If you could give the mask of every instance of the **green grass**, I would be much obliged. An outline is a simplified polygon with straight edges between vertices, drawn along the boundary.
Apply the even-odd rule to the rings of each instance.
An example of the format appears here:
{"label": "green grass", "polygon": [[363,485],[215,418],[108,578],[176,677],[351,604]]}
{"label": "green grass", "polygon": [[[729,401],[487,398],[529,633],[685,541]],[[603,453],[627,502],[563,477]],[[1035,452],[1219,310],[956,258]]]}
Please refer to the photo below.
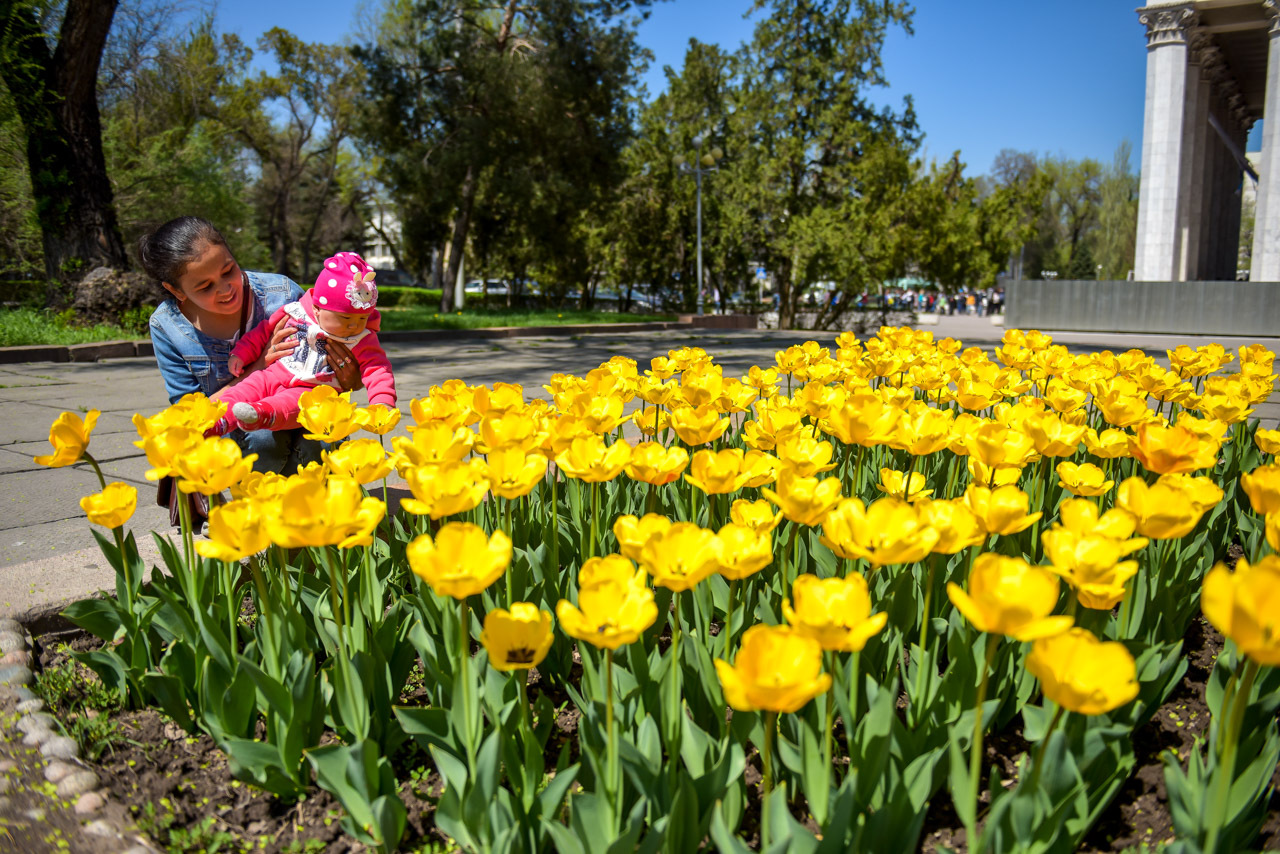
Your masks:
{"label": "green grass", "polygon": [[137,340],[147,337],[113,325],[76,326],[71,324],[67,316],[38,309],[25,308],[0,309],[0,346],[41,345],[69,345],[114,340]]}
{"label": "green grass", "polygon": [[539,326],[650,322],[669,321],[675,319],[669,315],[624,314],[615,312],[570,310],[554,311],[465,310],[461,313],[443,314],[434,308],[421,306],[390,307],[382,311],[382,330],[419,330],[424,329],[453,330],[511,326]]}

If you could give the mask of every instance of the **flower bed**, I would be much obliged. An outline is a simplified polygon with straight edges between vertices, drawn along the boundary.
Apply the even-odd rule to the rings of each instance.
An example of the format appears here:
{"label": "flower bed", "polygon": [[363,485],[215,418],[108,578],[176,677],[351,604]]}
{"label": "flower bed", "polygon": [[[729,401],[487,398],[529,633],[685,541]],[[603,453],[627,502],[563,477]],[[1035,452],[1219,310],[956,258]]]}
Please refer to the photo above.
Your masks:
{"label": "flower bed", "polygon": [[[285,803],[321,788],[344,808],[343,829],[364,843],[392,850],[406,834],[405,755],[417,755],[434,830],[465,850],[678,851],[708,843],[720,850],[914,850],[929,815],[952,808],[971,851],[1075,851],[1130,780],[1139,762],[1134,736],[1178,689],[1189,663],[1182,639],[1201,611],[1228,640],[1207,678],[1208,739],[1162,761],[1174,834],[1194,851],[1247,849],[1261,829],[1280,750],[1280,556],[1280,436],[1247,418],[1274,388],[1273,353],[1257,347],[1231,354],[1216,346],[1171,350],[1169,371],[1141,352],[1072,355],[1040,333],[1011,330],[993,355],[913,330],[887,328],[863,343],[844,333],[833,352],[810,341],[733,380],[698,349],[680,348],[643,370],[619,356],[580,377],[556,374],[546,387],[553,402],[526,401],[519,386],[445,383],[411,403],[412,437],[381,442],[400,415],[319,388],[304,399],[303,425],[337,447],[321,465],[288,477],[253,474],[231,440],[201,438],[221,407],[194,396],[136,424],[155,477],[174,476],[183,491],[234,497],[211,511],[208,540],[159,541],[164,564],[147,587],[128,521],[137,495],[113,484],[83,503],[118,577],[117,598],[77,603],[66,616],[109,644],[78,655],[128,706],[158,708],[179,728],[217,744],[235,777]],[[53,427],[51,466],[86,459],[93,419],[65,413]],[[414,494],[389,516],[378,485],[395,467]],[[982,746],[993,739],[1009,762],[989,766]],[[622,438],[627,420],[647,438],[634,444]],[[1234,543],[1243,555],[1231,570],[1220,562]]]}

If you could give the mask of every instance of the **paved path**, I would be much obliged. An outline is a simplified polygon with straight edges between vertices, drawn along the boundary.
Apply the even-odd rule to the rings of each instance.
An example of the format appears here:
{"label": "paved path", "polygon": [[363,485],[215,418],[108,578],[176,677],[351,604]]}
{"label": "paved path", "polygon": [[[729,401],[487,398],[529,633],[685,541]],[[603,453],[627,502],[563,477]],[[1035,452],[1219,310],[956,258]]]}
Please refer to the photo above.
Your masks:
{"label": "paved path", "polygon": [[[166,406],[164,388],[151,358],[132,358],[93,363],[33,363],[0,366],[0,536],[0,615],[30,619],[56,612],[64,603],[112,586],[113,576],[104,564],[77,501],[99,487],[87,464],[53,470],[34,465],[32,456],[49,452],[48,428],[60,411],[98,409],[102,412],[90,445],[108,477],[132,483],[139,488],[139,507],[131,525],[149,562],[158,559],[146,530],[167,531],[167,512],[153,503],[154,485],[145,480],[146,460],[132,442],[137,438],[130,419],[134,412],[153,413]],[[744,373],[751,365],[768,363],[777,349],[812,338],[830,343],[831,333],[727,330],[707,330],[697,333],[586,335],[568,338],[506,339],[388,346],[403,402],[425,393],[430,385],[456,377],[471,383],[514,382],[523,384],[529,397],[544,396],[542,385],[553,372],[582,373],[618,353],[643,362],[681,345],[704,346],[730,373]],[[1179,343],[1204,343],[1182,336],[1060,333],[1054,338],[1077,351],[1140,348],[1159,356]],[[939,337],[948,335],[979,345],[998,341],[1004,331],[983,318],[945,317],[929,328]],[[1280,402],[1263,406],[1258,414],[1270,423],[1280,418]],[[1216,338],[1231,348],[1254,340]],[[1260,339],[1267,346],[1280,351],[1280,339]]]}

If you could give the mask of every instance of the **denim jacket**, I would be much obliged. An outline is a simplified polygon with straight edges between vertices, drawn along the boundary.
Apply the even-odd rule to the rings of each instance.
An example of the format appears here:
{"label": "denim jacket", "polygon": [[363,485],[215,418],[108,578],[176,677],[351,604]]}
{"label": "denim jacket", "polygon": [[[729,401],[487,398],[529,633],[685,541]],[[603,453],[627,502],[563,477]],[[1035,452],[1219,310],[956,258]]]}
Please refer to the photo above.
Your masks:
{"label": "denim jacket", "polygon": [[[201,392],[209,396],[233,379],[228,369],[229,354],[239,336],[229,341],[211,337],[197,330],[181,312],[175,299],[169,298],[152,313],[149,325],[155,355],[171,404],[187,393]],[[265,320],[285,304],[300,299],[304,291],[294,282],[284,275],[244,271],[254,296],[245,328],[250,329]]]}

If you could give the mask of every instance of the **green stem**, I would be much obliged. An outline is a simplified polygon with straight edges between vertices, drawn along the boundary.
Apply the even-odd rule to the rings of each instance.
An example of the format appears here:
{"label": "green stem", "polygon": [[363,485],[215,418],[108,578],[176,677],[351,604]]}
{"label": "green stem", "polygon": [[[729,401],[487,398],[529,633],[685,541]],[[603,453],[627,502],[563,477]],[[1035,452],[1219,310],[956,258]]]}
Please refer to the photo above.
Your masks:
{"label": "green stem", "polygon": [[770,818],[769,799],[773,786],[772,761],[772,749],[775,731],[777,727],[778,712],[767,712],[765,725],[764,742],[761,752],[763,776],[761,790],[762,794],[761,817],[761,851],[768,849],[770,841]]}
{"label": "green stem", "polygon": [[552,543],[552,557],[553,577],[557,579],[558,585],[560,576],[558,525],[557,473],[553,468],[550,473],[551,485],[551,505],[552,527],[551,535]]}
{"label": "green stem", "polygon": [[782,565],[781,580],[781,595],[784,600],[789,596],[790,579],[793,574],[798,575],[797,555],[798,551],[797,543],[799,523],[791,521],[791,529],[789,547],[790,559]]}
{"label": "green stem", "polygon": [[1249,659],[1245,666],[1244,673],[1231,704],[1225,732],[1221,741],[1221,760],[1214,772],[1212,803],[1208,820],[1208,827],[1204,849],[1205,854],[1216,854],[1219,835],[1225,822],[1225,817],[1234,776],[1235,764],[1240,732],[1245,711],[1250,701],[1253,684],[1260,668],[1256,661]]}
{"label": "green stem", "polygon": [[[508,570],[504,573],[506,590],[507,605],[508,609],[515,600],[513,594],[513,583],[512,578],[513,574],[508,566]],[[512,505],[515,499],[504,499],[506,515],[506,533],[510,538],[512,531]]]}
{"label": "green stem", "polygon": [[112,528],[113,535],[119,551],[122,573],[124,579],[125,607],[130,619],[130,626],[132,629],[134,617],[134,585],[131,562],[125,552],[125,545],[122,533],[122,525]]}
{"label": "green stem", "polygon": [[472,738],[473,690],[469,674],[470,656],[470,636],[468,628],[469,609],[465,598],[459,599],[459,678],[462,684],[462,697],[465,726],[463,737],[467,758],[469,778],[474,780],[476,771],[475,764],[475,746]]}
{"label": "green stem", "polygon": [[[976,817],[981,773],[982,748],[984,731],[983,724],[983,708],[989,683],[990,673],[1002,636],[997,634],[988,634],[985,662],[977,693],[974,730],[971,745],[970,768],[970,789],[973,799],[972,814]],[[970,829],[970,836],[975,835],[974,829]]]}
{"label": "green stem", "polygon": [[607,773],[608,781],[606,787],[612,802],[612,813],[615,824],[615,833],[619,826],[622,808],[618,758],[618,751],[613,698],[613,661],[614,651],[606,648],[605,675],[605,693],[607,741]]}
{"label": "green stem", "polygon": [[588,552],[588,559],[597,556],[598,544],[599,489],[599,483],[593,482],[591,485],[591,531]]}
{"label": "green stem", "polygon": [[1031,775],[1026,792],[1034,794],[1042,772],[1044,756],[1051,736],[1065,713],[1065,707],[1059,706],[1056,711],[1047,730],[1044,735],[1036,752]]}
{"label": "green stem", "polygon": [[[913,695],[913,703],[923,704],[924,678],[927,661],[927,641],[930,618],[932,591],[934,587],[937,566],[940,556],[936,554],[931,554],[929,560],[929,568],[924,596],[923,613],[920,636],[920,659],[917,671],[915,691]],[[920,710],[912,712],[917,726],[921,718]]]}
{"label": "green stem", "polygon": [[845,722],[845,731],[847,752],[850,757],[854,756],[853,743],[858,721],[858,713],[860,695],[859,684],[860,652],[853,652],[850,657],[849,678],[849,698],[850,720]]}
{"label": "green stem", "polygon": [[[824,746],[823,755],[824,767],[828,781],[830,776],[833,762],[834,722],[834,714],[835,692],[830,689],[827,693],[824,721]],[[835,673],[835,652],[824,652],[826,670],[831,673]]]}
{"label": "green stem", "polygon": [[[102,471],[98,463],[92,455],[85,451],[83,454],[84,459],[89,462],[96,474],[100,484],[100,489],[105,490],[106,482]],[[175,490],[176,488],[176,480],[175,482]]]}
{"label": "green stem", "polygon": [[723,657],[726,662],[730,661],[730,649],[732,641],[734,615],[739,583],[739,579],[730,579],[726,615],[723,632],[724,637],[723,652]]}

